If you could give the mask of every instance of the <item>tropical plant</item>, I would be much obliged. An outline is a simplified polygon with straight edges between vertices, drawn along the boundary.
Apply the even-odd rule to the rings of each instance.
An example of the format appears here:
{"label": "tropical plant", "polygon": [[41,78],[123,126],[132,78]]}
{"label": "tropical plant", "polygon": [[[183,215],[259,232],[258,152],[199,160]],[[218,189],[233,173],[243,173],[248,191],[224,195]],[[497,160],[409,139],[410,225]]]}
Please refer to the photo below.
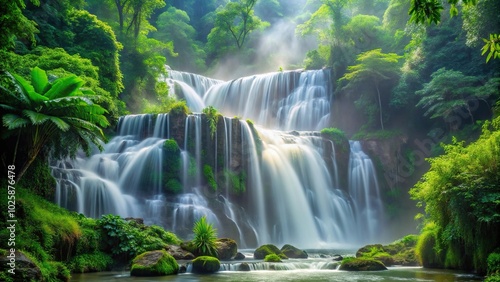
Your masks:
{"label": "tropical plant", "polygon": [[217,237],[216,229],[213,228],[213,225],[207,222],[206,216],[203,216],[195,223],[193,229],[194,237],[193,242],[198,252],[202,255],[207,255],[217,257],[216,241]]}
{"label": "tropical plant", "polygon": [[[82,88],[83,80],[75,75],[71,75],[58,78],[51,82],[44,70],[36,67],[31,70],[31,83],[19,75],[3,72],[8,81],[0,86],[0,93],[1,97],[0,108],[3,115],[2,119],[6,132],[1,138],[15,140],[15,146],[12,153],[12,163],[18,168],[16,178],[20,179],[30,165],[44,148],[52,150],[56,157],[74,156],[81,147],[89,155],[93,144],[101,150],[105,137],[101,128],[109,125],[105,116],[106,110],[98,104],[103,98],[95,94],[90,90]],[[16,158],[18,152],[26,152],[20,160]]]}
{"label": "tropical plant", "polygon": [[[338,81],[347,83],[343,88],[343,90],[359,89],[361,88],[367,91],[361,91],[361,102],[366,105],[367,96],[362,94],[365,92],[371,93],[375,92],[377,97],[379,114],[381,129],[384,130],[383,113],[382,106],[383,106],[380,88],[382,85],[386,84],[390,87],[394,86],[399,76],[399,66],[398,61],[401,57],[394,53],[384,54],[379,48],[359,54],[357,58],[358,65],[349,66],[347,70],[348,72]],[[373,86],[375,91],[370,91],[370,89],[366,89],[366,84]]]}

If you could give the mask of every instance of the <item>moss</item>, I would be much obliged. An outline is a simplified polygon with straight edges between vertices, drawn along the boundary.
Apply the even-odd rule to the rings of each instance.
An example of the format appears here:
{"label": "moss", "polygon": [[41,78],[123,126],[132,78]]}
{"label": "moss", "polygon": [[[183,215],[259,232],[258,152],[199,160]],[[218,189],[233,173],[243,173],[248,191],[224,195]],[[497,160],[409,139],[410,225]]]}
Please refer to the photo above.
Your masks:
{"label": "moss", "polygon": [[175,115],[188,115],[190,112],[185,100],[180,100],[182,101],[177,101],[172,103],[171,106],[169,113]]}
{"label": "moss", "polygon": [[334,144],[335,145],[343,151],[345,152],[349,151],[349,144],[348,140],[343,131],[337,128],[325,128],[320,131],[322,137],[331,140]]}
{"label": "moss", "polygon": [[217,272],[220,268],[220,262],[217,258],[209,256],[202,256],[198,257],[192,261],[193,268],[193,272],[195,273],[206,274]]}
{"label": "moss", "polygon": [[40,196],[49,201],[54,199],[55,193],[56,181],[52,175],[49,167],[47,163],[46,159],[43,154],[36,159],[30,166],[25,174],[18,184],[24,187],[30,187],[30,191]]}
{"label": "moss", "polygon": [[424,267],[435,268],[443,268],[444,266],[442,254],[442,250],[439,244],[438,237],[439,227],[434,223],[430,222],[424,227],[417,243],[415,251],[416,255],[420,262]]}
{"label": "moss", "polygon": [[84,254],[75,256],[69,263],[68,265],[71,272],[79,273],[94,272],[102,271],[110,269],[113,263],[111,256],[101,252],[97,252],[92,254]]}
{"label": "moss", "polygon": [[206,182],[207,180],[208,185],[213,191],[217,191],[217,183],[216,183],[214,174],[211,166],[207,165],[204,165],[203,168],[203,172]]}
{"label": "moss", "polygon": [[269,254],[265,256],[264,261],[267,262],[282,262],[282,261],[279,255],[275,254]]}
{"label": "moss", "polygon": [[176,260],[169,254],[163,250],[157,250],[143,253],[137,256],[132,262],[131,272],[131,276],[161,276],[168,275],[177,274],[179,270],[179,266]]}
{"label": "moss", "polygon": [[281,252],[289,258],[308,258],[308,254],[304,251],[297,248],[291,245],[287,244],[286,244],[281,248]]}
{"label": "moss", "polygon": [[225,183],[227,179],[229,183],[229,188],[232,189],[232,192],[239,195],[240,194],[244,193],[246,190],[246,175],[244,171],[241,171],[237,173],[227,169],[224,169],[223,176],[224,174],[224,181]]}
{"label": "moss", "polygon": [[270,244],[266,244],[261,246],[254,251],[254,258],[257,259],[264,259],[267,255],[271,254],[275,254],[279,256],[283,259],[287,259],[286,255],[284,255],[280,249],[279,249],[274,245]]}
{"label": "moss", "polygon": [[342,261],[339,270],[352,271],[371,271],[384,270],[388,269],[383,265],[383,263],[375,259],[371,258],[354,258],[350,257],[343,260]]}

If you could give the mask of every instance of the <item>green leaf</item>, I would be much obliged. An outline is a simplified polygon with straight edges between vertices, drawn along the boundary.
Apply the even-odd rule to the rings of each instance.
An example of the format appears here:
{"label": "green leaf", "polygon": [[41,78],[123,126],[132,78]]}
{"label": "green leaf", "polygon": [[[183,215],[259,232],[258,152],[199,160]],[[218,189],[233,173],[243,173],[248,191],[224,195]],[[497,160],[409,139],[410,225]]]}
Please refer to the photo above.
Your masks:
{"label": "green leaf", "polygon": [[47,75],[45,71],[37,67],[36,67],[32,69],[31,76],[32,83],[35,91],[36,92],[43,95],[50,87],[50,86]]}
{"label": "green leaf", "polygon": [[36,92],[33,86],[26,80],[22,77],[18,75],[14,74],[12,74],[15,79],[18,83],[18,88],[22,94],[26,96],[30,102],[30,104],[34,104],[36,105],[48,100],[46,97],[37,93]]}
{"label": "green leaf", "polygon": [[10,130],[21,128],[25,127],[30,124],[28,120],[25,118],[21,116],[14,114],[6,114],[2,117],[3,125],[6,127]]}
{"label": "green leaf", "polygon": [[84,81],[80,78],[74,75],[71,75],[66,77],[60,78],[55,81],[50,89],[44,95],[50,99],[55,99],[74,95],[77,90],[84,84]]}

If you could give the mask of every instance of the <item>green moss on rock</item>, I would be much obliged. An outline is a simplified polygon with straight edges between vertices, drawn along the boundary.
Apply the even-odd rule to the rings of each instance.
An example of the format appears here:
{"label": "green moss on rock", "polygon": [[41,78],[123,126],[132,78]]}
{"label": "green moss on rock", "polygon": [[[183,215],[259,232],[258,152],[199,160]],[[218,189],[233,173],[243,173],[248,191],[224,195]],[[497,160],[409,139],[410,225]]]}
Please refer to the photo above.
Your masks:
{"label": "green moss on rock", "polygon": [[354,258],[350,257],[352,258],[345,258],[342,262],[339,268],[339,270],[350,271],[374,271],[387,270],[383,263],[377,260],[370,258]]}
{"label": "green moss on rock", "polygon": [[264,259],[265,262],[282,262],[281,257],[276,254],[268,254],[270,255],[266,255]]}
{"label": "green moss on rock", "polygon": [[204,274],[208,274],[216,272],[220,269],[220,262],[217,258],[209,256],[202,256],[198,257],[192,261],[192,271],[195,273]]}
{"label": "green moss on rock", "polygon": [[131,276],[161,276],[168,275],[177,274],[179,270],[179,266],[176,260],[169,254],[163,250],[157,250],[143,253],[137,256],[132,262],[131,272]]}
{"label": "green moss on rock", "polygon": [[272,244],[267,244],[261,246],[254,251],[254,258],[257,259],[264,259],[267,255],[271,254],[275,254],[279,256],[284,259],[287,259],[286,255],[284,255],[280,249],[274,245]]}
{"label": "green moss on rock", "polygon": [[287,244],[286,244],[281,248],[281,252],[289,258],[308,258],[308,254],[304,251],[297,248],[291,245]]}

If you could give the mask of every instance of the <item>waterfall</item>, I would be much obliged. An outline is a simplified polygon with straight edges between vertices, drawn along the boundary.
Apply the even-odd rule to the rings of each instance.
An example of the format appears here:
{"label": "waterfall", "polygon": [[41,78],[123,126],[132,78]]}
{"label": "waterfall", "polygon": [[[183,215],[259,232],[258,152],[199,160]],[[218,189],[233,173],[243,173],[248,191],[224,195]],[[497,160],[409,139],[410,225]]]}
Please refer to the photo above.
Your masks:
{"label": "waterfall", "polygon": [[[316,131],[329,123],[331,103],[328,70],[311,71],[287,71],[241,78],[227,82],[213,80],[196,75],[172,71],[166,79],[179,97],[184,97],[195,112],[186,117],[181,114],[129,115],[120,118],[117,127],[117,135],[104,145],[104,151],[87,158],[81,156],[74,160],[61,160],[51,163],[52,173],[57,180],[56,201],[60,206],[97,218],[105,214],[112,213],[127,217],[143,217],[146,224],[159,224],[184,239],[192,238],[192,225],[203,215],[217,228],[219,237],[228,237],[236,239],[240,247],[253,248],[263,244],[292,244],[305,248],[327,247],[368,243],[376,240],[382,226],[383,206],[373,164],[363,151],[359,142],[350,141],[350,150],[343,151]],[[226,116],[218,119],[217,131],[212,136],[206,116],[200,112],[204,105],[213,105]],[[336,158],[340,154],[345,154],[345,158]],[[177,92],[182,85],[182,93]],[[189,95],[197,98],[187,99]],[[252,119],[255,123],[242,118]]]}

